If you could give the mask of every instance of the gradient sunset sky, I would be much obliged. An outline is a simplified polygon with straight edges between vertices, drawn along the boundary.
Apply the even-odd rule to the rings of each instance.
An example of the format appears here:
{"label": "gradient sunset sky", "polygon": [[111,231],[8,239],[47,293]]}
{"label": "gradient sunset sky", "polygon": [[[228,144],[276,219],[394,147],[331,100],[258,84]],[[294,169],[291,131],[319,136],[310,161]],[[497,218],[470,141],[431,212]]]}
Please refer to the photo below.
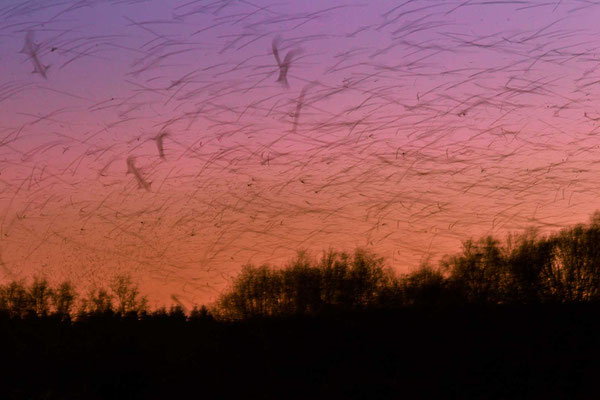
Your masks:
{"label": "gradient sunset sky", "polygon": [[[114,273],[131,272],[154,301],[166,302],[173,293],[187,305],[212,300],[247,262],[282,264],[301,247],[317,253],[328,248],[351,251],[358,246],[372,248],[401,273],[429,258],[435,263],[442,255],[459,251],[463,240],[489,234],[500,237],[535,226],[546,232],[586,220],[599,207],[600,177],[600,6],[588,1],[306,1],[300,2],[228,1],[4,0],[0,5],[0,266],[4,281],[43,273],[52,279],[71,279],[82,284],[97,283]],[[289,53],[288,86],[278,80],[280,72],[272,47],[277,48],[282,64]]]}

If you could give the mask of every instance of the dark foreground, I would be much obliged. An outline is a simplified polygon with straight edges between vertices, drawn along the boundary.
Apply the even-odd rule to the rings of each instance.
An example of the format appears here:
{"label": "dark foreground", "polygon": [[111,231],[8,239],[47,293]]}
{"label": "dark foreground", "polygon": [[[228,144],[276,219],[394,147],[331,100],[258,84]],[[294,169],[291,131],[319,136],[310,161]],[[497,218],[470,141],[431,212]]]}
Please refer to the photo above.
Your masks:
{"label": "dark foreground", "polygon": [[208,317],[186,320],[182,314],[136,320],[107,315],[91,317],[81,322],[65,322],[55,317],[23,319],[0,318],[1,382],[0,399],[205,399],[224,398],[302,399],[316,398],[337,399],[467,399],[600,399],[600,306],[589,305],[497,307],[437,311],[420,309],[370,312],[272,320],[256,320],[234,323],[217,322]]}

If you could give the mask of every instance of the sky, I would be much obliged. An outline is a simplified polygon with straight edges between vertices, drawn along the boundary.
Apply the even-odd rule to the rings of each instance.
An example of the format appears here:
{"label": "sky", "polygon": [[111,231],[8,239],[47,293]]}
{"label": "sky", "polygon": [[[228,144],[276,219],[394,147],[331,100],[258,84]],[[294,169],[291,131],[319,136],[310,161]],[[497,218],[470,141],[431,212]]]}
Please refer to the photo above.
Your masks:
{"label": "sky", "polygon": [[154,302],[167,302],[173,295],[186,305],[214,300],[246,263],[283,265],[301,248],[318,255],[325,249],[371,248],[400,274],[459,251],[464,240],[537,228],[543,233],[586,221],[598,207],[600,58],[600,4],[590,1],[453,1],[423,0],[362,2],[340,1],[327,2],[103,0],[26,1],[6,0],[0,4],[0,268],[3,281],[39,274],[84,285],[99,284],[118,273],[130,273]]}

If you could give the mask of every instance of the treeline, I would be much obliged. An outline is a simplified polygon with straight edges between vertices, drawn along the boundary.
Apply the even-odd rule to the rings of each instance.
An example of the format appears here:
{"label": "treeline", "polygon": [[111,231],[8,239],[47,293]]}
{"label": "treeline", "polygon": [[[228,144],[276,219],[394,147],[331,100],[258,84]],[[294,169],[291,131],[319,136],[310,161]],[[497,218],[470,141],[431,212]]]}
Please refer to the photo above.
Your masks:
{"label": "treeline", "polygon": [[503,243],[491,236],[464,242],[462,252],[444,258],[437,267],[426,264],[409,274],[397,275],[385,266],[384,259],[366,250],[356,250],[353,255],[328,251],[319,259],[312,259],[304,252],[283,268],[246,266],[230,288],[219,300],[214,308],[215,314],[228,319],[243,319],[262,316],[314,315],[336,310],[356,310],[416,307],[452,307],[469,305],[530,304],[597,302],[600,298],[600,215],[595,213],[590,223],[578,225],[547,236],[541,236],[531,229],[522,234],[509,235]]}
{"label": "treeline", "polygon": [[[600,301],[600,213],[595,213],[588,224],[582,224],[545,236],[538,235],[534,230],[510,235],[502,242],[490,236],[464,242],[461,253],[444,257],[437,267],[425,264],[411,273],[398,275],[386,266],[384,258],[361,248],[352,253],[326,251],[319,259],[311,257],[307,252],[299,252],[297,257],[281,268],[246,265],[232,284],[211,306],[195,307],[190,316],[234,320],[258,317],[282,317],[294,315],[319,315],[331,312],[419,307],[458,307],[468,305],[496,305],[501,304],[524,305],[593,302]],[[23,280],[0,285],[0,312],[15,317],[56,315],[62,318],[82,317],[100,314],[110,314],[133,317],[174,315],[186,317],[181,306],[150,310],[146,299],[128,274],[111,278],[107,288],[95,287],[80,295],[69,281],[52,286],[47,279],[36,277],[28,286]]]}
{"label": "treeline", "polygon": [[205,307],[194,307],[189,316],[185,314],[183,308],[179,305],[172,305],[169,309],[162,307],[152,310],[148,306],[147,296],[141,294],[138,286],[128,274],[120,274],[113,277],[108,283],[108,287],[92,287],[83,293],[79,293],[74,285],[68,281],[52,285],[47,278],[36,276],[28,283],[24,280],[14,281],[0,286],[0,313],[13,318],[54,317],[62,320],[81,319],[94,316],[109,316],[135,318],[156,317],[194,318],[199,317],[209,317],[209,310]]}
{"label": "treeline", "polygon": [[590,222],[543,237],[530,232],[510,237],[502,243],[489,237],[464,243],[462,252],[445,258],[437,267],[426,265],[408,274],[399,275],[387,268],[384,259],[362,249],[351,254],[328,251],[316,260],[303,252],[282,268],[246,266],[228,290],[210,307],[195,308],[188,316],[180,306],[152,310],[130,276],[115,276],[103,287],[79,291],[70,283],[51,284],[43,278],[0,285],[1,399],[157,399],[186,397],[288,399],[325,398],[330,399],[437,399],[441,398],[484,399],[536,398],[543,399],[585,399],[598,397],[596,379],[600,371],[600,313],[598,289],[600,223]]}
{"label": "treeline", "polygon": [[129,275],[116,275],[111,281],[108,288],[100,287],[90,288],[85,295],[80,295],[73,284],[68,281],[53,285],[44,277],[35,276],[29,285],[23,280],[11,282],[0,286],[0,312],[7,314],[12,317],[35,317],[58,316],[64,318],[68,318],[90,314],[98,314],[113,313],[123,315],[131,313],[141,313],[147,311],[147,300],[145,296],[141,296],[138,288]]}

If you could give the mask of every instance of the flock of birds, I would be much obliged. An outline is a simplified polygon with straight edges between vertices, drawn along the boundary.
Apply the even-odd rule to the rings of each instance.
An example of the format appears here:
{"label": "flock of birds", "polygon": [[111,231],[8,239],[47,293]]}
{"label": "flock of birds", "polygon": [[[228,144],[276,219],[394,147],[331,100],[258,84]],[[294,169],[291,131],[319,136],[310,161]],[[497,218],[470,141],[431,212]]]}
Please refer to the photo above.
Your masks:
{"label": "flock of birds", "polygon": [[460,241],[488,234],[499,236],[533,226],[548,231],[585,220],[596,208],[600,154],[599,124],[600,66],[600,2],[591,0],[469,1],[408,0],[395,2],[277,2],[233,0],[163,2],[159,0],[6,0],[0,6],[0,270],[5,280],[38,273],[90,283],[99,282],[112,273],[131,272],[160,300],[174,296],[184,303],[201,302],[215,297],[246,263],[282,263],[298,250],[371,248],[401,272],[460,249]]}

